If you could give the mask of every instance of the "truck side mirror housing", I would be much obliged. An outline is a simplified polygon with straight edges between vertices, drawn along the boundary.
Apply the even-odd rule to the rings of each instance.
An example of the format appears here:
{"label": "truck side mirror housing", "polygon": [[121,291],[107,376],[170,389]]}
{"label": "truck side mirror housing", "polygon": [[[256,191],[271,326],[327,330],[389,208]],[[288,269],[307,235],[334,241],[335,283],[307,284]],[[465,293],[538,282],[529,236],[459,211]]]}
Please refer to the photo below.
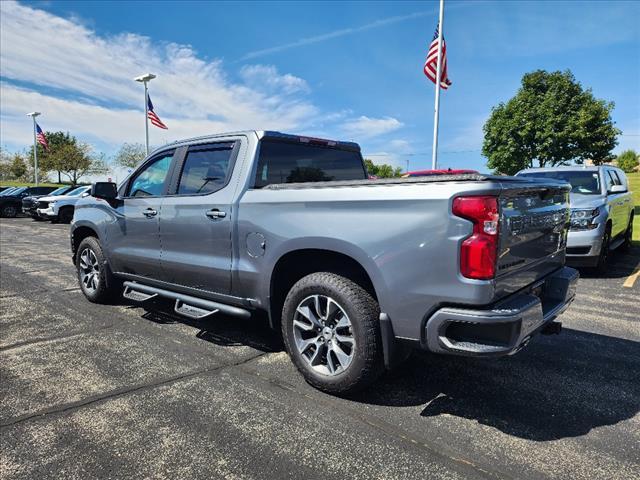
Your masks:
{"label": "truck side mirror housing", "polygon": [[91,187],[91,196],[109,201],[117,199],[117,185],[112,182],[94,182]]}
{"label": "truck side mirror housing", "polygon": [[622,185],[613,185],[610,189],[608,193],[612,194],[623,193],[627,191],[625,187]]}

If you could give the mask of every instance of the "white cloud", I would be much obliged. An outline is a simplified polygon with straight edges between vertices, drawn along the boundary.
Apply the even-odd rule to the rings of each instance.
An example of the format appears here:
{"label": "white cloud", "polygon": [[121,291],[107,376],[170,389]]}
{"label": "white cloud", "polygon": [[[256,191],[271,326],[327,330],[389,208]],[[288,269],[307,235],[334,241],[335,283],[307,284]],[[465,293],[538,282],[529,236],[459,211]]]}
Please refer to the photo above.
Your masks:
{"label": "white cloud", "polygon": [[382,19],[357,27],[349,27],[310,37],[306,37],[286,44],[262,49],[247,53],[239,60],[246,60],[266,55],[280,52],[285,50],[322,42],[329,40],[370,30],[405,21],[432,15],[436,10],[434,9],[430,11],[417,12],[405,15],[391,17]]}
{"label": "white cloud", "polygon": [[285,94],[290,94],[298,92],[309,92],[310,88],[305,80],[290,74],[280,75],[274,65],[246,65],[241,69],[240,74],[246,84],[258,90],[265,89],[267,94],[275,91],[279,91]]}
{"label": "white cloud", "polygon": [[343,131],[349,136],[356,138],[369,138],[385,134],[396,130],[402,127],[403,123],[393,117],[375,118],[365,116],[361,116],[357,118],[347,121],[341,125],[341,130]]}
{"label": "white cloud", "polygon": [[82,140],[93,143],[109,152],[123,142],[141,141],[144,137],[143,96],[142,86],[132,78],[149,71],[158,75],[149,86],[156,112],[169,127],[168,131],[150,127],[150,144],[158,145],[177,139],[217,132],[250,129],[275,129],[316,135],[320,133],[359,140],[397,130],[403,124],[393,117],[375,118],[357,115],[347,109],[335,112],[322,111],[310,98],[310,88],[305,80],[289,73],[281,73],[272,65],[244,65],[239,72],[239,80],[230,79],[220,59],[203,59],[191,46],[163,42],[132,33],[124,33],[113,36],[101,36],[77,19],[68,19],[14,2],[0,2],[0,59],[3,81],[0,87],[2,106],[0,113],[0,143],[11,148],[23,148],[31,143],[31,123],[25,113],[34,109],[44,113],[39,119],[44,130],[68,130]]}
{"label": "white cloud", "polygon": [[[243,71],[244,83],[233,83],[227,77],[219,60],[202,60],[190,46],[154,43],[149,38],[133,34],[103,37],[75,22],[12,2],[1,2],[0,60],[5,81],[2,87],[2,143],[15,144],[24,141],[23,127],[30,134],[28,119],[23,114],[36,108],[44,113],[41,119],[47,129],[68,129],[77,135],[83,133],[107,143],[114,143],[141,137],[138,127],[144,125],[140,116],[143,104],[142,87],[132,78],[149,70],[159,76],[150,83],[150,91],[157,113],[170,128],[167,132],[157,132],[152,128],[152,143],[163,143],[164,137],[171,139],[218,131],[257,128],[292,130],[308,127],[319,113],[318,108],[300,94],[309,91],[305,81],[290,74],[280,75],[274,66],[247,66]],[[258,88],[253,81],[257,75],[261,76],[263,88]],[[22,85],[38,85],[34,87],[15,86],[16,80]]]}

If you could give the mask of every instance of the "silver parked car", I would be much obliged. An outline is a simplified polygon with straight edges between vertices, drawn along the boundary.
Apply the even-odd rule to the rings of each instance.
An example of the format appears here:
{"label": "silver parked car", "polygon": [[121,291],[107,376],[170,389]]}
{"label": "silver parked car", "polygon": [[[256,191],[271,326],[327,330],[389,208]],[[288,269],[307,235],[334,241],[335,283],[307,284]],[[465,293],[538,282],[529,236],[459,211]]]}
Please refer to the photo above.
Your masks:
{"label": "silver parked car", "polygon": [[571,223],[567,246],[567,262],[577,266],[597,267],[601,272],[606,269],[607,260],[610,251],[619,247],[628,248],[632,245],[634,206],[632,192],[629,191],[628,181],[623,171],[617,167],[609,166],[581,167],[568,167],[538,168],[521,170],[517,175],[547,180],[556,179],[570,183],[572,187],[570,195]]}

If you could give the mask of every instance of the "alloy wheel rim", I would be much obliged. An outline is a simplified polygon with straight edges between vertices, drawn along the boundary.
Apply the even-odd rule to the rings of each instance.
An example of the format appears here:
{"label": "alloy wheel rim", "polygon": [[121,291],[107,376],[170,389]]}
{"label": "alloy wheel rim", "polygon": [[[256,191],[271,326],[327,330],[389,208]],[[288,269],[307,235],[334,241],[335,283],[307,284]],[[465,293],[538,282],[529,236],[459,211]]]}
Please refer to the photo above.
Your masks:
{"label": "alloy wheel rim", "polygon": [[296,348],[299,354],[314,371],[323,375],[334,376],[344,372],[349,366],[353,359],[356,345],[351,322],[345,311],[333,298],[323,295],[311,295],[300,302],[295,311],[293,323],[293,334]]}
{"label": "alloy wheel rim", "polygon": [[96,255],[90,248],[86,248],[80,253],[79,261],[81,282],[84,289],[89,293],[93,293],[98,289],[100,281],[100,266]]}

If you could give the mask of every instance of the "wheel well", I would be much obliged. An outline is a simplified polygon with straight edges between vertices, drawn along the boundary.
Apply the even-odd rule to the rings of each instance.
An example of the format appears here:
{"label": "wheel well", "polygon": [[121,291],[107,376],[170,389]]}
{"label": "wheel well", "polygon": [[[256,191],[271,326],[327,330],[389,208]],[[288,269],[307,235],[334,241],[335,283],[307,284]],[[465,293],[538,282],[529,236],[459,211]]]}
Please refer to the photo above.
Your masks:
{"label": "wheel well", "polygon": [[72,251],[74,259],[78,248],[81,242],[86,238],[92,236],[98,238],[97,234],[92,228],[84,226],[75,228],[72,234]]}
{"label": "wheel well", "polygon": [[275,266],[271,277],[270,294],[270,322],[272,327],[276,327],[280,322],[281,313],[285,299],[292,286],[299,280],[308,274],[321,271],[335,273],[350,279],[362,287],[377,300],[377,296],[369,275],[359,262],[348,256],[337,252],[319,249],[305,249],[287,253],[279,259]]}

